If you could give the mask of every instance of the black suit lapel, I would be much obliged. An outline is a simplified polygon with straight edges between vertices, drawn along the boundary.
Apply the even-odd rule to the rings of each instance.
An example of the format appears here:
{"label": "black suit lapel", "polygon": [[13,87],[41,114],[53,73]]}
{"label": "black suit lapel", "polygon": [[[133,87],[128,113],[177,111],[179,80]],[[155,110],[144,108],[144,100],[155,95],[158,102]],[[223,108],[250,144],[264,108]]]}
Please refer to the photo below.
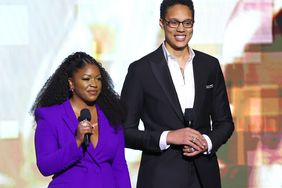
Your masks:
{"label": "black suit lapel", "polygon": [[195,56],[193,60],[193,68],[194,76],[195,92],[195,96],[194,103],[193,107],[196,119],[195,120],[194,124],[196,125],[197,123],[197,119],[199,112],[199,108],[202,104],[205,90],[206,77],[208,77],[204,74],[207,74],[205,70],[206,69],[202,67],[203,58],[202,60],[197,54],[197,51],[194,50],[195,54]]}
{"label": "black suit lapel", "polygon": [[161,46],[152,54],[153,56],[150,62],[153,74],[154,74],[157,80],[161,86],[164,92],[167,97],[169,102],[172,106],[174,110],[177,114],[181,121],[184,121],[184,119],[181,107],[178,98],[172,79],[170,73],[169,69],[162,50]]}

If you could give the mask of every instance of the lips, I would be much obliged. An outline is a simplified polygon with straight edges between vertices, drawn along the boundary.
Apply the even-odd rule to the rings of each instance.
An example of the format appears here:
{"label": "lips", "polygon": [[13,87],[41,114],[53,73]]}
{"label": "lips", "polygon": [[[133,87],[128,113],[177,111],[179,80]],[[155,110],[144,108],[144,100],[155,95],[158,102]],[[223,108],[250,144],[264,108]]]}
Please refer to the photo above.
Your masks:
{"label": "lips", "polygon": [[90,91],[86,91],[91,95],[96,95],[94,96],[98,95],[98,91],[96,90],[88,90]]}

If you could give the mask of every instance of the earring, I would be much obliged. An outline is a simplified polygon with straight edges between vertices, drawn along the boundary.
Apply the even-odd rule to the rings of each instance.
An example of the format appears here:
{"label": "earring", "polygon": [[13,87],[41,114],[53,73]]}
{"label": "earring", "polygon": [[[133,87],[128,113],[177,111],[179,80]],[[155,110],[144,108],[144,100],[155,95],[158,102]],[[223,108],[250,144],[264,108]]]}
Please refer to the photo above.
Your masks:
{"label": "earring", "polygon": [[69,88],[69,93],[73,94],[72,93],[74,92],[74,88],[72,87]]}

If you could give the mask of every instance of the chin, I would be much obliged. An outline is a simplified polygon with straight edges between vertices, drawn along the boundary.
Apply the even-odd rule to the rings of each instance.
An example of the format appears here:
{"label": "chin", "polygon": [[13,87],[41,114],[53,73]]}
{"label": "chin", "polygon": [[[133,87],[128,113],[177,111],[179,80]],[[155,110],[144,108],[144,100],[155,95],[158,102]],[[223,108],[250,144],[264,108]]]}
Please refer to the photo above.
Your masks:
{"label": "chin", "polygon": [[89,101],[94,103],[97,99],[97,97],[90,99]]}
{"label": "chin", "polygon": [[188,42],[186,41],[182,41],[184,42],[175,42],[173,46],[174,46],[175,49],[183,49],[187,47],[188,46]]}
{"label": "chin", "polygon": [[85,100],[87,103],[94,103],[97,99],[97,97],[91,97]]}
{"label": "chin", "polygon": [[176,42],[167,42],[169,46],[172,50],[179,51],[184,50],[188,45],[189,44],[185,41],[186,42],[180,42],[174,41]]}
{"label": "chin", "polygon": [[184,45],[175,45],[174,49],[175,47],[175,50],[181,51],[179,50],[185,50],[183,49],[187,48],[188,45],[186,44]]}
{"label": "chin", "polygon": [[97,100],[88,100],[84,102],[86,103],[86,104],[90,106],[94,105],[96,101]]}

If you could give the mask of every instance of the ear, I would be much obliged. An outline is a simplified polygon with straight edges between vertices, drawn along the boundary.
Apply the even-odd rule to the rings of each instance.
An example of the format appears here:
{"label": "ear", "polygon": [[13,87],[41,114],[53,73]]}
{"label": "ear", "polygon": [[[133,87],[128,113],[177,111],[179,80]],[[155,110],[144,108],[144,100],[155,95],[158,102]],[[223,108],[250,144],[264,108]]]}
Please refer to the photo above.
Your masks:
{"label": "ear", "polygon": [[70,90],[74,91],[72,90],[74,90],[74,86],[72,78],[69,78],[68,81]]}
{"label": "ear", "polygon": [[164,29],[164,26],[163,21],[160,17],[159,22],[159,26],[162,28],[160,29]]}

